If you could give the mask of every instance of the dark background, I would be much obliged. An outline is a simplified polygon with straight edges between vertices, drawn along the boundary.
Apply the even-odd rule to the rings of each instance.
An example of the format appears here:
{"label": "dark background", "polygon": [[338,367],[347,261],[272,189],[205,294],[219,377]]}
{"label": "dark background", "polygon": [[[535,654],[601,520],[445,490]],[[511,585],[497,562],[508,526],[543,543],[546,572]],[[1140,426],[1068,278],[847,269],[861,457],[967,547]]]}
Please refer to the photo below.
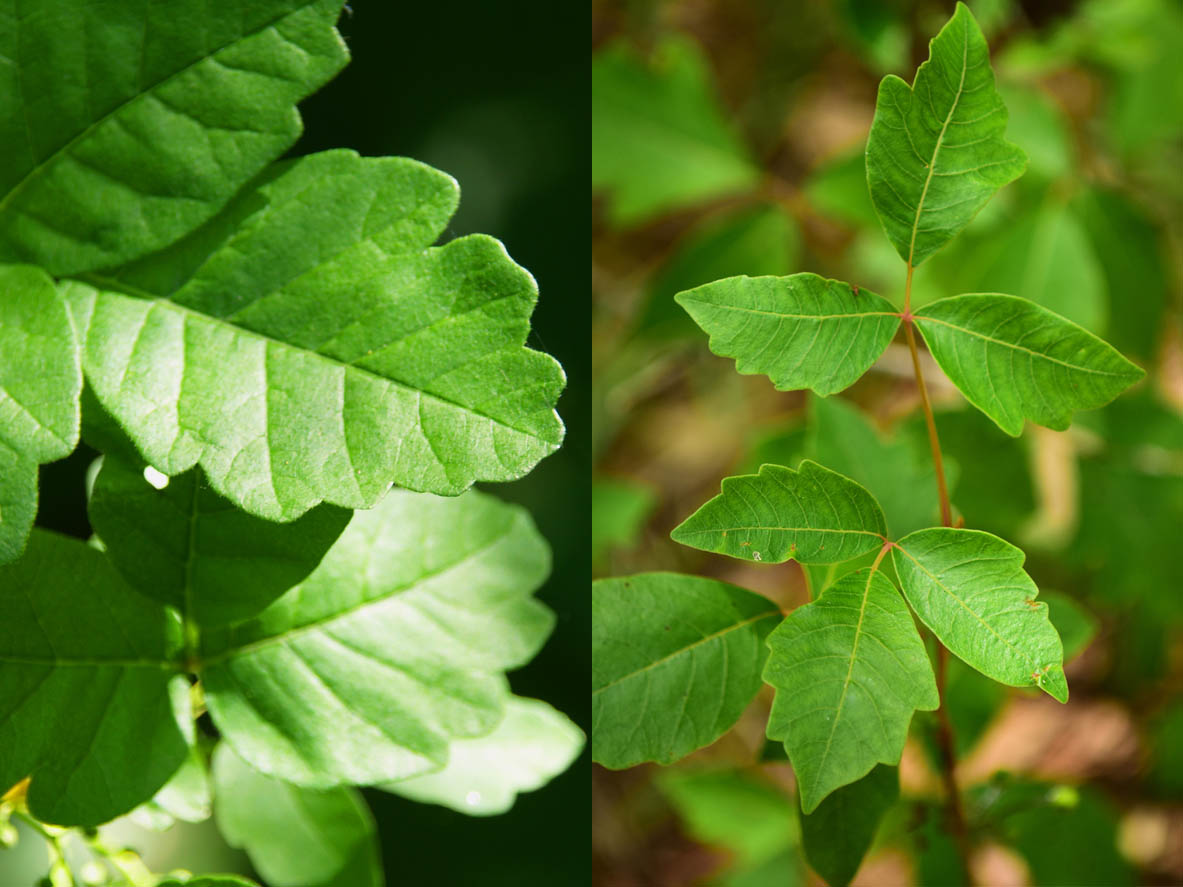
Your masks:
{"label": "dark background", "polygon": [[[586,306],[587,182],[589,130],[585,18],[556,15],[554,5],[536,0],[482,4],[416,4],[354,0],[338,24],[354,58],[339,77],[300,106],[306,131],[289,156],[345,147],[366,155],[402,155],[422,160],[457,178],[462,200],[445,239],[481,231],[501,239],[511,256],[534,275],[541,291],[529,345],[554,355],[565,368],[569,381],[558,407],[568,430],[565,445],[523,480],[485,489],[527,507],[554,550],[554,570],[539,596],[558,613],[557,629],[535,662],[510,676],[515,693],[545,699],[589,731],[590,618],[586,602],[589,577],[589,356]],[[366,793],[380,830],[388,884],[578,885],[589,881],[589,758],[586,752],[566,773],[541,790],[520,796],[510,814],[479,819],[375,791]],[[43,469],[40,524],[87,537],[83,476],[95,453],[83,445],[70,459]]]}

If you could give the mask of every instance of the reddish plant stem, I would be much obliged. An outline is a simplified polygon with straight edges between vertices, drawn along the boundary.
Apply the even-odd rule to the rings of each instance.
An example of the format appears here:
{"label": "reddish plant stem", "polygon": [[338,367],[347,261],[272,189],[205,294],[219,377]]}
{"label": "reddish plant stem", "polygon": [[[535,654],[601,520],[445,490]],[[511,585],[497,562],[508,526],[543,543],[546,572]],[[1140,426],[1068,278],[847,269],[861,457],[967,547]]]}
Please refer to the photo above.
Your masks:
{"label": "reddish plant stem", "polygon": [[[964,869],[967,884],[973,885],[971,862],[971,845],[967,824],[955,773],[956,761],[956,748],[953,729],[945,703],[948,650],[937,640],[937,656],[936,679],[940,702],[937,712],[937,741],[941,759],[941,775],[946,795],[946,817]],[[933,412],[922,371],[910,309],[911,287],[914,268],[909,260],[907,267],[904,310],[902,317],[926,424],[937,483],[941,520],[945,528],[953,525],[951,507],[945,475],[941,450]]]}

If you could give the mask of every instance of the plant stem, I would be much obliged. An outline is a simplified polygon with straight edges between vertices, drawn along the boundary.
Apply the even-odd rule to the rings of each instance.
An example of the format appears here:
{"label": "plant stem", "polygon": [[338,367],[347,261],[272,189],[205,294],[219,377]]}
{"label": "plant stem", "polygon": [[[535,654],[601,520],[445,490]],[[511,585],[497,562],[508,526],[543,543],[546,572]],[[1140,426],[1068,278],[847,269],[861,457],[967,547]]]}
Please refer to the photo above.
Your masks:
{"label": "plant stem", "polygon": [[[952,726],[945,703],[948,650],[937,638],[937,658],[936,679],[940,703],[936,713],[938,724],[937,738],[941,759],[942,778],[946,794],[946,815],[964,870],[967,884],[972,886],[971,851],[968,829],[955,774],[956,760],[956,748]],[[926,424],[937,483],[942,526],[952,527],[952,513],[935,419],[922,371],[910,307],[911,289],[914,268],[909,260],[907,267],[903,321]]]}
{"label": "plant stem", "polygon": [[49,853],[50,869],[49,876],[55,885],[61,884],[74,885],[76,881],[70,868],[61,843],[60,834],[50,830],[32,816],[18,810],[13,812],[13,817],[19,819],[40,836],[45,842]]}

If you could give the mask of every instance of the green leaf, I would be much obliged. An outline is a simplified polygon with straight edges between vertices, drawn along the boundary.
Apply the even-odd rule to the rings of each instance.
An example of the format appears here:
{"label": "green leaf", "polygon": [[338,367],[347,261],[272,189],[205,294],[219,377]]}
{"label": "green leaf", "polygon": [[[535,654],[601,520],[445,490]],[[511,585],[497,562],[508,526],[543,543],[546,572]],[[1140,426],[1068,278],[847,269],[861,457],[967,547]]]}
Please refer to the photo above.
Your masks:
{"label": "green leaf", "polygon": [[352,508],[371,507],[392,483],[411,489],[455,496],[476,480],[514,480],[559,446],[564,431],[553,407],[565,379],[553,358],[523,347],[538,288],[492,238],[474,234],[431,248],[456,206],[456,185],[449,177],[417,162],[398,158],[366,158],[335,150],[280,165],[209,224],[172,249],[111,277],[62,285],[83,343],[83,368],[100,403],[123,426],[154,469],[173,477],[200,463],[216,492],[261,518],[291,521],[322,500]]}
{"label": "green leaf", "polygon": [[21,555],[37,512],[38,464],[63,458],[75,449],[79,434],[79,399],[81,391],[81,371],[76,341],[67,311],[55,292],[53,282],[42,270],[28,266],[0,266],[0,397],[0,564],[8,563]]}
{"label": "green leaf", "polygon": [[371,511],[359,512],[314,573],[252,620],[204,632],[201,639],[205,695],[211,716],[227,742],[248,764],[269,775],[312,788],[385,782],[443,768],[451,740],[487,735],[504,716],[507,687],[502,671],[522,665],[535,654],[554,626],[551,612],[531,596],[550,570],[549,550],[525,511],[476,492],[449,499],[395,490]]}
{"label": "green leaf", "polygon": [[795,610],[767,640],[771,651],[763,678],[777,690],[767,726],[768,737],[784,742],[798,780],[802,811],[810,814],[831,792],[864,777],[878,763],[898,765],[914,710],[934,710],[940,702],[930,661],[906,605],[888,579],[879,570],[859,571],[844,577],[812,603]]}
{"label": "green leaf", "polygon": [[592,758],[606,767],[621,769],[649,760],[669,764],[716,740],[732,727],[761,686],[760,673],[767,655],[763,640],[782,614],[770,600],[723,582],[666,572],[595,581],[592,586]]}
{"label": "green leaf", "polygon": [[887,235],[901,257],[912,266],[919,265],[965,227],[995,192],[1024,173],[1026,158],[1022,150],[1004,139],[1008,113],[995,87],[986,41],[968,8],[959,2],[951,19],[930,43],[930,58],[918,68],[912,87],[894,74],[882,79],[866,150],[868,182],[872,200]]}
{"label": "green leaf", "polygon": [[725,848],[735,854],[737,866],[755,866],[774,857],[784,850],[797,844],[798,828],[791,798],[781,789],[769,782],[738,770],[697,770],[670,768],[656,774],[657,785],[676,809],[689,834],[702,843]]}
{"label": "green leaf", "polygon": [[622,43],[606,47],[592,58],[592,187],[610,190],[609,216],[616,225],[633,225],[670,210],[756,186],[761,175],[727,122],[715,96],[707,61],[694,42],[682,37],[667,37],[656,46],[647,61]]}
{"label": "green leaf", "polygon": [[766,374],[778,390],[811,389],[823,396],[843,390],[862,376],[886,349],[901,321],[892,303],[867,290],[856,291],[848,284],[806,272],[783,277],[730,277],[678,294],[675,299],[710,337],[710,350],[719,356],[734,358],[740,374]]}
{"label": "green leaf", "polygon": [[1043,591],[1042,600],[1049,606],[1049,618],[1061,638],[1064,650],[1064,661],[1068,661],[1084,650],[1096,635],[1100,627],[1098,618],[1074,599],[1066,594],[1052,591]]}
{"label": "green leaf", "polygon": [[378,786],[388,791],[414,800],[440,804],[462,813],[484,816],[501,814],[510,810],[519,794],[537,789],[568,768],[580,753],[585,741],[582,731],[564,715],[540,700],[512,697],[507,701],[505,717],[490,734],[479,738],[457,740],[450,744],[448,765],[442,771]]}
{"label": "green leaf", "polygon": [[914,320],[939,366],[970,401],[1010,435],[1019,436],[1025,419],[1058,430],[1067,429],[1074,411],[1101,407],[1144,376],[1144,372],[1099,338],[1050,311],[1018,297],[997,294],[967,294],[939,300],[918,311]]}
{"label": "green leaf", "polygon": [[843,223],[849,227],[877,226],[878,218],[870,199],[867,181],[865,152],[860,149],[833,159],[814,172],[806,182],[805,195],[812,205],[827,217]]}
{"label": "green leaf", "polygon": [[236,875],[202,875],[185,881],[169,878],[159,883],[156,887],[259,887],[258,883]]}
{"label": "green leaf", "polygon": [[150,801],[132,811],[128,818],[146,828],[162,831],[172,827],[177,820],[195,823],[208,819],[213,811],[209,777],[204,756],[197,746],[192,746],[180,767]]}
{"label": "green leaf", "polygon": [[595,478],[592,483],[591,557],[593,564],[598,564],[613,548],[633,546],[657,504],[656,493],[648,486],[622,478]]}
{"label": "green leaf", "polygon": [[834,791],[810,815],[802,817],[801,828],[803,847],[810,865],[833,887],[845,887],[851,882],[872,842],[882,817],[899,798],[898,768],[877,765],[866,777]]}
{"label": "green leaf", "polygon": [[[935,474],[930,454],[899,431],[890,439],[885,439],[856,406],[837,397],[812,399],[807,449],[819,462],[864,486],[881,505],[891,535],[897,538],[937,522],[939,505]],[[946,477],[950,487],[955,487],[958,473],[953,465],[946,465]]]}
{"label": "green leaf", "polygon": [[334,76],[347,61],[347,50],[333,26],[341,9],[341,0],[183,0],[155,9],[139,4],[116,4],[98,9],[81,0],[51,0],[19,14],[12,5],[0,24],[0,56],[5,58],[0,91],[0,261],[36,262],[55,276],[114,266],[158,249],[197,227],[222,207],[239,188],[295,142],[302,128],[294,104]]}
{"label": "green leaf", "polygon": [[351,519],[351,511],[322,504],[290,524],[278,524],[248,515],[208,488],[198,468],[168,480],[161,490],[147,480],[141,465],[128,463],[115,454],[104,457],[88,508],[92,528],[103,541],[110,560],[136,590],[181,612],[201,625],[222,624],[251,617],[310,574]]}
{"label": "green leaf", "polygon": [[777,563],[792,559],[804,564],[839,563],[880,547],[885,540],[886,524],[881,509],[869,492],[846,477],[805,459],[797,471],[777,465],[763,465],[758,474],[724,478],[721,494],[708,501],[670,533],[673,540],[688,546],[748,560]]}
{"label": "green leaf", "polygon": [[933,528],[912,533],[893,546],[892,555],[903,591],[916,614],[951,652],[985,675],[1001,683],[1018,687],[1037,686],[1062,703],[1068,700],[1068,689],[1062,666],[1063,652],[1060,637],[1048,618],[1047,604],[1036,600],[1040,590],[1022,568],[1025,555],[1020,549],[989,533],[967,529]]}
{"label": "green leaf", "polygon": [[180,641],[180,623],[161,607],[146,601],[129,589],[101,553],[79,541],[35,530],[22,559],[0,568],[0,731],[0,783],[7,787],[31,775],[28,799],[31,812],[41,820],[61,825],[93,826],[123,814],[151,798],[172,777],[187,756],[192,725],[188,708],[188,682],[175,671]]}
{"label": "green leaf", "polygon": [[220,743],[212,756],[216,799],[215,814],[219,831],[230,845],[245,850],[256,870],[271,887],[381,887],[385,883],[374,821],[364,801],[356,789],[346,788],[318,791],[300,787],[261,774],[242,761],[226,743]]}

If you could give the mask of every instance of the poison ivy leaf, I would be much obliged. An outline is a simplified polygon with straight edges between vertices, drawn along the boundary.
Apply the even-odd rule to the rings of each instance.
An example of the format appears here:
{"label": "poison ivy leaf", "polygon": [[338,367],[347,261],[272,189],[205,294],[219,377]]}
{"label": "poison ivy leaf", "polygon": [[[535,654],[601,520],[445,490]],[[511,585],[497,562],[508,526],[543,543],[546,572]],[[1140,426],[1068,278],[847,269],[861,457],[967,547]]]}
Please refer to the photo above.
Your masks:
{"label": "poison ivy leaf", "polygon": [[763,465],[758,474],[724,478],[720,494],[707,502],[670,533],[673,540],[692,547],[749,560],[777,563],[792,559],[804,564],[824,564],[841,562],[878,548],[884,541],[886,529],[883,513],[874,498],[862,487],[847,478],[805,459],[797,471],[774,465]]}
{"label": "poison ivy leaf", "polygon": [[0,733],[0,783],[7,787],[31,775],[28,804],[35,817],[54,824],[93,826],[124,814],[151,797],[170,779],[187,756],[192,723],[188,708],[188,682],[174,670],[181,642],[180,622],[129,589],[101,553],[82,542],[35,530],[23,558],[0,569]]}
{"label": "poison ivy leaf", "polygon": [[1022,150],[1004,139],[1008,113],[995,87],[986,41],[968,8],[959,2],[951,19],[930,43],[930,58],[919,67],[912,86],[892,74],[881,81],[866,153],[868,182],[872,200],[887,235],[901,257],[912,266],[917,266],[965,228],[994,192],[1023,174],[1027,160]]}
{"label": "poison ivy leaf", "polygon": [[320,505],[291,524],[279,524],[253,517],[209,489],[197,468],[170,479],[161,490],[145,478],[143,468],[110,454],[104,458],[87,510],[94,530],[102,540],[111,561],[135,589],[159,602],[173,606],[203,626],[222,624],[251,617],[311,573],[350,520],[351,512],[334,506]]}
{"label": "poison ivy leaf", "polygon": [[1092,409],[1106,404],[1145,374],[1099,338],[1065,319],[1024,299],[1000,294],[971,294],[942,299],[927,306],[916,313],[915,321],[938,364],[972,404],[986,414],[1007,433],[1017,437],[1022,431],[1024,418],[1060,431],[1068,427],[1073,411]]}
{"label": "poison ivy leaf", "polygon": [[702,843],[725,848],[733,853],[739,866],[755,866],[798,844],[798,828],[791,798],[774,784],[737,770],[695,770],[671,768],[656,774],[657,785],[676,809],[688,833]]}
{"label": "poison ivy leaf", "polygon": [[782,614],[770,600],[723,582],[663,572],[594,581],[592,588],[592,652],[593,760],[617,770],[650,760],[668,764],[720,738],[736,721],[761,686],[760,673],[767,655],[763,640]]}
{"label": "poison ivy leaf", "polygon": [[385,883],[374,821],[361,795],[351,787],[319,791],[303,788],[261,774],[242,761],[224,742],[216,748],[212,762],[216,802],[215,815],[219,830],[230,845],[245,850],[256,870],[271,887],[381,887]]}
{"label": "poison ivy leaf", "polygon": [[845,887],[850,884],[872,842],[884,813],[899,799],[898,769],[878,764],[866,777],[832,792],[810,815],[802,816],[801,827],[803,847],[810,864],[826,881],[830,887]]}
{"label": "poison ivy leaf", "polygon": [[214,490],[261,518],[291,521],[322,500],[353,508],[371,507],[391,484],[453,496],[477,481],[518,478],[561,443],[563,428],[552,407],[565,380],[555,360],[523,346],[538,289],[529,274],[511,261],[498,241],[476,234],[430,249],[456,206],[456,185],[449,177],[414,161],[398,158],[361,158],[349,151],[333,151],[282,164],[192,237],[113,278],[96,276],[62,285],[83,343],[83,368],[100,403],[125,428],[152,467],[172,477],[200,462]]}
{"label": "poison ivy leaf", "polygon": [[0,415],[0,564],[11,562],[22,553],[37,510],[38,465],[68,456],[78,442],[81,372],[75,339],[67,311],[54,291],[53,282],[43,271],[30,266],[0,266]]}
{"label": "poison ivy leaf", "polygon": [[919,617],[951,652],[990,678],[1009,686],[1026,687],[1037,686],[1062,703],[1068,700],[1068,689],[1062,666],[1063,652],[1060,638],[1048,617],[1048,608],[1045,602],[1035,600],[1040,591],[1022,568],[1025,555],[1021,550],[993,535],[976,530],[932,528],[910,534],[893,547],[892,554],[903,592]]}
{"label": "poison ivy leaf", "polygon": [[848,284],[805,272],[784,277],[730,277],[677,294],[676,299],[710,337],[710,349],[719,356],[734,358],[740,374],[766,374],[779,390],[811,389],[823,396],[843,390],[865,373],[891,342],[901,318],[891,303],[870,291],[856,291]]}
{"label": "poison ivy leaf", "polygon": [[0,260],[37,263],[56,276],[114,266],[163,247],[207,220],[247,181],[293,144],[302,129],[294,104],[334,76],[347,61],[347,50],[333,26],[342,7],[340,0],[181,0],[156,9],[140,4],[117,4],[99,9],[83,0],[52,0],[18,12],[13,5],[0,18],[0,56],[6,60],[0,90]]}
{"label": "poison ivy leaf", "polygon": [[797,263],[800,237],[793,219],[781,205],[763,204],[719,218],[711,217],[680,240],[674,253],[654,277],[649,289],[647,302],[638,325],[638,332],[650,338],[675,338],[698,334],[694,324],[674,300],[677,293],[723,278],[739,274],[758,275],[787,275]]}
{"label": "poison ivy leaf", "polygon": [[265,774],[308,787],[325,788],[347,783],[369,785],[440,769],[447,763],[449,742],[488,734],[504,716],[507,687],[502,671],[528,662],[553,628],[553,614],[531,596],[550,570],[548,549],[525,511],[474,491],[453,499],[393,490],[375,509],[358,513],[313,575],[251,620],[202,633],[203,680],[209,712],[226,741],[248,763]]}
{"label": "poison ivy leaf", "polygon": [[609,215],[617,225],[632,225],[672,209],[755,186],[760,174],[718,106],[706,61],[695,44],[686,38],[667,37],[656,46],[649,60],[642,60],[633,50],[619,43],[596,53],[592,65],[592,188],[610,190]]}
{"label": "poison ivy leaf", "polygon": [[888,579],[877,570],[859,571],[844,577],[813,602],[794,611],[768,638],[770,653],[763,679],[777,690],[766,730],[769,738],[783,741],[796,774],[803,811],[808,815],[833,791],[864,777],[878,763],[898,765],[914,710],[934,710],[940,702],[930,661],[908,609]]}
{"label": "poison ivy leaf", "polygon": [[443,770],[403,781],[382,784],[381,788],[416,801],[436,803],[470,815],[495,815],[508,812],[519,794],[537,789],[567,769],[579,754],[586,740],[582,731],[564,715],[540,700],[512,697],[507,701],[505,717],[492,733],[479,738],[457,740],[450,744],[448,764]]}

